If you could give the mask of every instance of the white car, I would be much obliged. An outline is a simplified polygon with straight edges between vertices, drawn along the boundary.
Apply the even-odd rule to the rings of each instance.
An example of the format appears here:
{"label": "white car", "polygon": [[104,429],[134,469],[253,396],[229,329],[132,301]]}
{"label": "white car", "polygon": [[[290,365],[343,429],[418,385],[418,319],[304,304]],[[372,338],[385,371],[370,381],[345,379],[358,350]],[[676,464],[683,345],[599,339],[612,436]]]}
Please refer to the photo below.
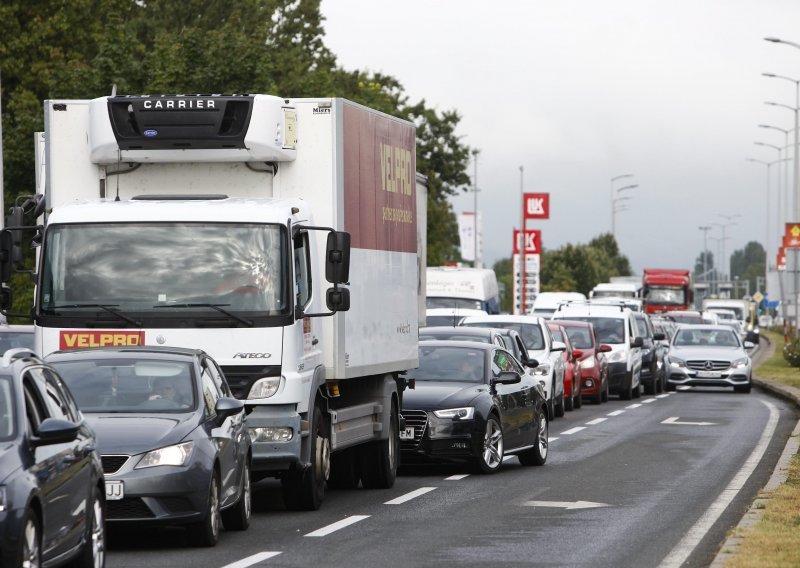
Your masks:
{"label": "white car", "polygon": [[623,400],[640,397],[641,391],[641,375],[643,338],[638,335],[637,328],[632,311],[623,305],[597,304],[591,301],[587,303],[572,303],[561,307],[553,314],[552,319],[574,320],[592,323],[594,327],[597,343],[609,345],[612,351],[607,352],[609,389]]}
{"label": "white car", "polygon": [[527,348],[529,358],[534,359],[538,362],[538,366],[532,370],[532,374],[538,378],[543,383],[548,409],[549,419],[565,416],[565,399],[564,380],[565,364],[562,353],[567,347],[563,342],[554,341],[544,319],[536,316],[506,315],[478,315],[464,318],[460,325],[464,326],[512,329],[519,333]]}
{"label": "white car", "polygon": [[426,326],[445,326],[454,327],[458,325],[464,317],[479,315],[485,315],[488,313],[482,310],[465,308],[428,308],[426,311]]}

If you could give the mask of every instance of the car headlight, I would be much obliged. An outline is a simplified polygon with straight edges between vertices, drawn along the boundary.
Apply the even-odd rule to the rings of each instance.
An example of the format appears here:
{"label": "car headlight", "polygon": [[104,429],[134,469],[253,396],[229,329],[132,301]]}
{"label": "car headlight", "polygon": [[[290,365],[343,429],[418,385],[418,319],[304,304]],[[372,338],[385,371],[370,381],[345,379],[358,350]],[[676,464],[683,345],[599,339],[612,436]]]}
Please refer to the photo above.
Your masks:
{"label": "car headlight", "polygon": [[8,507],[7,499],[6,490],[5,486],[0,486],[0,512],[6,511]]}
{"label": "car headlight", "polygon": [[278,390],[281,383],[282,377],[266,377],[259,379],[253,384],[247,397],[247,400],[268,398],[274,395]]}
{"label": "car headlight", "polygon": [[595,361],[594,357],[588,357],[590,358],[585,359],[580,362],[580,367],[584,369],[590,369],[595,367]]}
{"label": "car headlight", "polygon": [[533,373],[534,375],[543,376],[547,376],[550,372],[550,366],[545,364],[541,364],[539,365],[533,369]]}
{"label": "car headlight", "polygon": [[743,357],[732,362],[731,364],[731,368],[738,369],[746,368],[749,364],[749,360],[747,357]]}
{"label": "car headlight", "polygon": [[462,407],[460,408],[447,409],[441,410],[437,410],[432,413],[439,418],[447,418],[463,420],[469,420],[474,418],[474,407]]}
{"label": "car headlight", "polygon": [[618,362],[626,360],[626,352],[622,351],[618,351],[610,352],[607,356],[608,362]]}
{"label": "car headlight", "polygon": [[151,451],[144,455],[134,469],[159,466],[183,466],[187,464],[191,455],[193,446],[192,441],[165,447]]}
{"label": "car headlight", "polygon": [[676,357],[670,357],[669,360],[670,367],[677,368],[686,368],[686,362],[683,360]]}

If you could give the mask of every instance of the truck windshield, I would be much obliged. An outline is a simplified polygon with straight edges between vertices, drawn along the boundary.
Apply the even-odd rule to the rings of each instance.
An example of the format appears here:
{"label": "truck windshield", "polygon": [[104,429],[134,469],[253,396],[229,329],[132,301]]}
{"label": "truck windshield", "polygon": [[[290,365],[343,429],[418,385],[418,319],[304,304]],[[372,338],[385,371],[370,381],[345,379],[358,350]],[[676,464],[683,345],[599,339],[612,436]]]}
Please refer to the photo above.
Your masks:
{"label": "truck windshield", "polygon": [[46,236],[41,291],[41,308],[45,313],[64,308],[74,309],[86,304],[113,306],[116,312],[148,312],[163,315],[171,305],[184,308],[188,305],[224,306],[225,311],[281,315],[289,311],[287,245],[286,228],[280,225],[208,223],[115,223],[107,224],[51,225]]}
{"label": "truck windshield", "polygon": [[684,289],[675,287],[660,287],[648,286],[646,290],[646,294],[645,298],[647,302],[651,303],[667,305],[671,304],[676,305],[683,305],[686,303],[685,298],[685,293]]}

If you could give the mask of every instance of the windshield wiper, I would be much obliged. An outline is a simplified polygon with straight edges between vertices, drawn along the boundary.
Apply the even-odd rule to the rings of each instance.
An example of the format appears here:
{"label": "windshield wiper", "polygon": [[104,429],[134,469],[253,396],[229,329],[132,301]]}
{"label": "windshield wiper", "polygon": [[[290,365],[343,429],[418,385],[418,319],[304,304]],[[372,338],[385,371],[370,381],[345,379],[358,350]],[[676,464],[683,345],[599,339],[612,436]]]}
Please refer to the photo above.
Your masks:
{"label": "windshield wiper", "polygon": [[202,307],[211,308],[227,316],[232,319],[241,323],[249,327],[253,327],[254,323],[253,321],[242,318],[227,310],[222,309],[222,306],[230,306],[230,304],[193,303],[180,303],[176,304],[160,304],[153,306],[154,309],[171,308],[187,308]]}
{"label": "windshield wiper", "polygon": [[120,312],[119,310],[113,309],[119,306],[118,304],[68,304],[66,305],[57,305],[50,308],[54,310],[58,309],[77,308],[100,308],[114,315],[118,318],[131,324],[137,327],[142,327],[142,322],[129,317]]}

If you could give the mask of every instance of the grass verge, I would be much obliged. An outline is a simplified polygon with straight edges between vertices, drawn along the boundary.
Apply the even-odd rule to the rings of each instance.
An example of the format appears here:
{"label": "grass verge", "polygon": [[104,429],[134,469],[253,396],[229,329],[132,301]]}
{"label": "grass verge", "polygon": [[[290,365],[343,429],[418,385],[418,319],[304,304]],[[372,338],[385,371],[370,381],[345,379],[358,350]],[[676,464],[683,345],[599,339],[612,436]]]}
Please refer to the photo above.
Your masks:
{"label": "grass verge", "polygon": [[[724,564],[726,568],[779,568],[800,566],[800,454],[793,456],[786,482],[773,492],[761,494],[766,500],[762,518],[758,523],[747,529],[737,529],[737,535],[743,538],[734,556]],[[777,381],[800,388],[800,369],[789,367],[782,355],[783,336],[776,333],[766,332],[775,347],[775,353],[756,368],[753,373],[759,377]]]}

